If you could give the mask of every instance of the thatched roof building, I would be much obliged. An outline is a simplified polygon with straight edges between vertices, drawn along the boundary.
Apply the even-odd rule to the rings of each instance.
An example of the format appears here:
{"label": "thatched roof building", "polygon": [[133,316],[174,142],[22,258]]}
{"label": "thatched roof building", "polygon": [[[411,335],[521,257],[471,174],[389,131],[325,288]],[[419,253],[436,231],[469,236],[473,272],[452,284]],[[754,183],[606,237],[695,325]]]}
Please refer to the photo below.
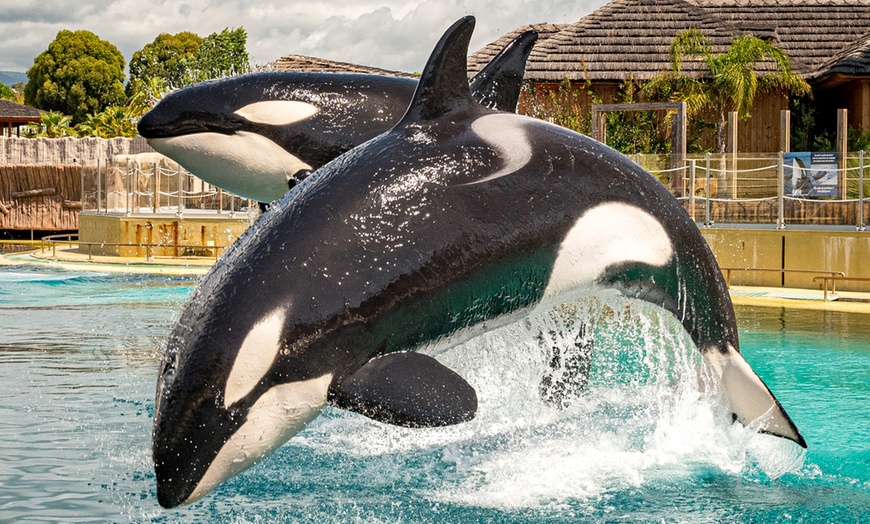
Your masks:
{"label": "thatched roof building", "polygon": [[352,73],[382,75],[399,77],[416,78],[414,74],[388,70],[319,58],[300,55],[290,54],[282,57],[268,65],[270,70],[281,71],[318,72],[343,73]]}
{"label": "thatched roof building", "polygon": [[[870,0],[614,0],[575,23],[566,25],[538,24],[518,28],[497,41],[502,44],[523,30],[543,28],[543,35],[529,59],[526,78],[533,81],[592,80],[622,81],[628,78],[641,79],[649,78],[670,67],[668,49],[675,35],[689,28],[701,29],[719,52],[736,36],[751,34],[773,42],[788,55],[796,72],[808,80],[826,77],[836,62],[831,59],[842,53],[863,65],[865,71],[870,65],[870,44],[865,37],[870,36]],[[500,47],[494,42],[471,56],[468,69],[478,71]],[[686,60],[686,69],[692,71],[692,61]]]}
{"label": "thatched roof building", "polygon": [[40,122],[41,111],[35,108],[5,100],[0,100],[0,131],[0,136],[12,136],[13,128],[20,137],[20,126]]}
{"label": "thatched roof building", "polygon": [[471,55],[468,59],[469,77],[479,71],[488,63],[509,43],[515,38],[526,31],[535,30],[538,34],[538,39],[535,46],[540,47],[544,41],[568,27],[568,24],[559,24],[542,23],[522,26],[504,35],[498,39],[488,44],[478,51]]}
{"label": "thatched roof building", "polygon": [[[670,68],[669,46],[676,35],[689,28],[699,28],[712,43],[716,52],[724,51],[734,37],[750,34],[769,41],[781,48],[790,58],[794,71],[811,84],[821,112],[827,113],[838,107],[849,108],[849,124],[870,129],[870,0],[613,0],[577,22],[546,31],[546,36],[537,43],[527,63],[526,79],[538,86],[551,89],[565,79],[575,82],[593,82],[607,103],[623,80],[646,80]],[[758,151],[773,151],[778,145],[778,111],[787,107],[783,96],[778,101],[771,97],[757,102],[752,124],[764,127],[752,140],[752,145],[743,145]],[[469,73],[473,74],[485,64],[492,52],[493,42],[469,58]],[[685,60],[683,70],[700,72],[702,63],[698,60]],[[771,121],[759,125],[759,106],[766,104]],[[530,26],[524,26],[503,37],[500,42]]]}

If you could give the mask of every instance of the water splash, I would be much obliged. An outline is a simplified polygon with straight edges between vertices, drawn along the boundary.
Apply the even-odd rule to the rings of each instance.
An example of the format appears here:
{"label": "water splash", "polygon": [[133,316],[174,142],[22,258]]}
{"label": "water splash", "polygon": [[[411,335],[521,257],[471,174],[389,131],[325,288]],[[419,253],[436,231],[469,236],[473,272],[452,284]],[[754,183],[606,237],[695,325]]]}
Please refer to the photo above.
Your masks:
{"label": "water splash", "polygon": [[[721,389],[690,339],[673,316],[646,303],[613,297],[580,301],[541,312],[518,323],[490,332],[439,355],[438,359],[465,377],[478,391],[479,411],[474,421],[453,427],[421,430],[400,428],[372,422],[355,415],[333,411],[297,438],[298,443],[320,453],[337,453],[357,459],[375,459],[380,464],[402,462],[386,469],[395,475],[432,476],[421,481],[431,500],[454,504],[512,510],[528,508],[557,509],[570,501],[599,501],[615,491],[640,487],[648,483],[689,481],[708,472],[738,475],[750,470],[771,479],[801,467],[803,454],[783,440],[756,433],[757,428],[731,424],[730,412]],[[595,334],[588,383],[578,384],[564,410],[552,406],[541,400],[541,380],[551,372],[553,344],[566,351],[588,332]],[[437,457],[441,464],[408,472],[403,456]]]}

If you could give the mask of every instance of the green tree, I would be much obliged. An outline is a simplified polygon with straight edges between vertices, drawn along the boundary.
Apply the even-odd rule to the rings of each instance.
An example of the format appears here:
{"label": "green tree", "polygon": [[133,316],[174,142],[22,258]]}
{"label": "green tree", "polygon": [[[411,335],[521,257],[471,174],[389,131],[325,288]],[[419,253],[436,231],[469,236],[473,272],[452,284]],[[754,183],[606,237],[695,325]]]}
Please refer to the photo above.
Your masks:
{"label": "green tree", "polygon": [[0,84],[0,99],[8,100],[18,104],[24,104],[23,89],[25,84],[21,83],[17,83],[10,88],[4,84]]}
{"label": "green tree", "polygon": [[[673,69],[664,72],[646,83],[642,91],[648,96],[686,102],[689,115],[697,115],[707,110],[715,112],[717,119],[717,151],[724,152],[726,144],[726,121],[728,112],[737,111],[740,118],[748,118],[756,95],[764,91],[781,90],[796,95],[804,95],[810,92],[810,86],[792,70],[789,59],[778,47],[754,36],[748,35],[735,38],[724,53],[714,53],[710,43],[700,30],[693,28],[680,33],[673,40],[669,49]],[[682,72],[683,60],[688,57],[699,57],[706,68],[699,79]]]}
{"label": "green tree", "polygon": [[14,91],[8,86],[0,82],[0,99],[9,100],[13,100],[14,95]]}
{"label": "green tree", "polygon": [[40,118],[41,122],[38,124],[31,124],[24,132],[25,136],[32,138],[43,137],[52,138],[56,138],[72,136],[77,136],[76,130],[72,126],[72,117],[56,111],[41,113]]}
{"label": "green tree", "polygon": [[80,136],[87,136],[107,138],[122,137],[126,137],[131,138],[137,136],[137,128],[129,107],[119,106],[111,106],[98,113],[91,114],[81,123],[76,126],[76,130]]}
{"label": "green tree", "polygon": [[162,97],[165,93],[169,91],[169,87],[164,79],[160,77],[152,77],[144,80],[137,79],[130,95],[127,100],[126,106],[131,116],[138,119],[154,106]]}
{"label": "green tree", "polygon": [[72,116],[73,122],[80,122],[90,113],[102,110],[102,108],[123,103],[125,99],[123,82],[125,61],[119,50],[112,44],[87,31],[72,31],[64,30],[59,32],[46,51],[34,58],[34,65],[27,71],[28,79],[24,94],[25,103],[44,110],[63,112]]}
{"label": "green tree", "polygon": [[132,95],[139,86],[153,78],[161,78],[167,86],[182,87],[188,71],[196,67],[197,54],[204,39],[192,32],[180,32],[176,34],[161,33],[153,41],[134,53],[130,62],[130,80],[127,87],[127,95]]}
{"label": "green tree", "polygon": [[231,30],[226,28],[219,33],[213,33],[204,39],[197,53],[195,68],[191,72],[190,83],[244,73],[250,71],[249,57],[246,48],[247,35],[243,27]]}

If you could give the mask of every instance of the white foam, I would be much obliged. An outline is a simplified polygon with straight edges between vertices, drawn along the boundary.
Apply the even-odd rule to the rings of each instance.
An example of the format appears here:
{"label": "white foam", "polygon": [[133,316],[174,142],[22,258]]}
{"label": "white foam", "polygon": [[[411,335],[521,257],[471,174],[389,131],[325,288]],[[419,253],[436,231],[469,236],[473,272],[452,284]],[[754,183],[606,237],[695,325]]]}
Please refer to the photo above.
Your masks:
{"label": "white foam", "polygon": [[[568,507],[578,500],[594,501],[614,491],[655,481],[687,479],[711,470],[736,475],[755,467],[772,478],[799,467],[792,444],[731,423],[730,410],[719,385],[691,341],[671,314],[645,303],[610,296],[603,301],[590,300],[566,309],[541,312],[528,319],[486,334],[438,355],[439,360],[465,377],[478,391],[479,411],[474,421],[447,428],[405,429],[374,422],[354,414],[335,412],[314,422],[296,443],[323,452],[392,463],[414,453],[439,457],[453,473],[435,482],[427,496],[436,501],[505,509]],[[557,339],[570,340],[581,321],[594,327],[596,337],[589,390],[565,410],[555,410],[541,403],[538,388],[548,360],[537,338],[540,333],[555,333]],[[402,475],[424,475],[428,472],[398,467],[378,474],[397,475],[396,482],[404,482]],[[775,458],[760,461],[758,455]]]}

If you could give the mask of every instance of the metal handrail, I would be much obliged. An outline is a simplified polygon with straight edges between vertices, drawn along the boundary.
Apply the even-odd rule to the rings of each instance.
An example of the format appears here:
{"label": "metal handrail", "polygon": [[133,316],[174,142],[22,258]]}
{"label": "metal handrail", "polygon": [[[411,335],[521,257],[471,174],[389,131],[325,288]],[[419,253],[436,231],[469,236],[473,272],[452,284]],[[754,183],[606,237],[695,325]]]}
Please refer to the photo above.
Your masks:
{"label": "metal handrail", "polygon": [[[146,249],[145,262],[150,262],[152,258],[152,251],[154,247],[163,248],[196,248],[213,250],[215,262],[220,256],[221,252],[231,246],[219,245],[181,244],[151,243],[122,243],[100,242],[89,242],[76,240],[72,240],[72,236],[78,238],[78,234],[63,234],[43,237],[41,240],[41,252],[45,254],[46,248],[46,243],[52,248],[52,258],[57,258],[56,253],[56,248],[58,244],[70,246],[87,246],[88,252],[88,260],[92,262],[92,250],[93,246],[108,247],[134,247],[139,248],[143,247]],[[194,256],[179,255],[171,258],[193,258]]]}
{"label": "metal handrail", "polygon": [[827,278],[834,277],[844,278],[846,277],[845,273],[841,271],[821,270],[792,269],[778,268],[758,268],[736,267],[722,267],[720,268],[725,274],[726,284],[730,289],[731,283],[731,275],[732,271],[749,271],[766,272],[793,273],[814,274],[819,276],[813,279],[814,283],[817,278],[825,278],[824,275],[831,275]]}
{"label": "metal handrail", "polygon": [[817,282],[819,280],[823,280],[824,284],[824,300],[828,301],[828,282],[831,281],[831,295],[836,296],[836,280],[847,281],[870,282],[870,278],[864,277],[848,277],[844,275],[831,275],[829,276],[817,276],[813,278],[813,282]]}

